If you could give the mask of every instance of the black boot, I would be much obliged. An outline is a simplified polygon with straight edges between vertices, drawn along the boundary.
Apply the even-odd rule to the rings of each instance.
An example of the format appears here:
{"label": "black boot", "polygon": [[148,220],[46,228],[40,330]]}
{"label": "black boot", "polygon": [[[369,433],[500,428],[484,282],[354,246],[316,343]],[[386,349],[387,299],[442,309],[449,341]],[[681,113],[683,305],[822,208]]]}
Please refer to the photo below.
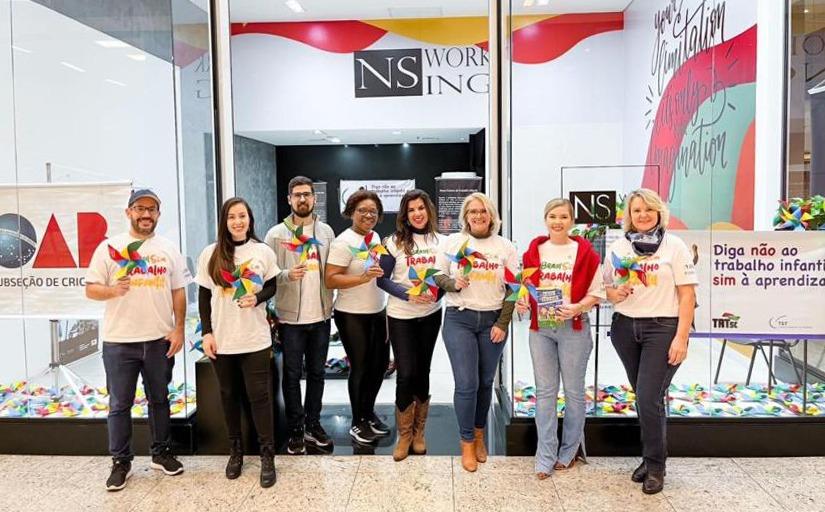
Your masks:
{"label": "black boot", "polygon": [[243,463],[243,453],[242,444],[240,439],[232,439],[230,442],[230,456],[225,469],[226,477],[231,480],[236,479],[241,475]]}
{"label": "black boot", "polygon": [[631,478],[632,482],[640,483],[644,482],[647,475],[647,469],[646,465],[644,461],[633,471]]}
{"label": "black boot", "polygon": [[664,471],[655,471],[649,470],[644,480],[642,489],[645,494],[655,494],[660,492],[663,490],[664,480]]}
{"label": "black boot", "polygon": [[266,488],[273,486],[276,482],[276,472],[274,464],[274,452],[271,446],[261,446],[261,464],[260,483],[261,487]]}

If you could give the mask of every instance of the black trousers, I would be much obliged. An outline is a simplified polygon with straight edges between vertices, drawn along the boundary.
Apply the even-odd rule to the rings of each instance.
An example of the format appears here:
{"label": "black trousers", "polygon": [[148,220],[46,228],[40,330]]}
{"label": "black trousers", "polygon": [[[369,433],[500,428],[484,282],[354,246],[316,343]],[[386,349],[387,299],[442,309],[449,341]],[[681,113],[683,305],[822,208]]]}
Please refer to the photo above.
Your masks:
{"label": "black trousers", "polygon": [[440,308],[439,310],[425,317],[410,319],[397,319],[392,317],[388,317],[388,329],[396,366],[396,406],[403,411],[417,398],[422,402],[427,400],[429,396],[431,362],[442,321],[442,312]]}
{"label": "black trousers", "polygon": [[385,311],[372,314],[357,314],[343,312],[336,310],[334,316],[341,340],[350,364],[350,370],[348,380],[348,389],[354,425],[370,418],[374,412],[375,402],[386,372],[389,361],[389,345],[387,341],[387,321]]}
{"label": "black trousers", "polygon": [[640,424],[643,458],[649,470],[657,471],[664,470],[667,456],[665,394],[679,365],[668,365],[668,350],[677,330],[678,318],[672,317],[633,318],[614,312],[611,330],[612,343],[625,368],[630,383],[636,394],[636,407]]}
{"label": "black trousers", "polygon": [[[280,324],[280,333],[284,357],[283,390],[288,428],[292,430],[300,429],[305,425],[311,425],[320,421],[325,380],[325,364],[328,352],[331,321],[327,320],[310,324]],[[304,363],[306,367],[306,395],[302,406],[300,382]]]}
{"label": "black trousers", "polygon": [[273,451],[274,445],[273,399],[273,377],[271,369],[272,348],[267,348],[256,352],[239,354],[219,355],[212,362],[219,383],[223,410],[230,441],[241,440],[241,419],[242,403],[245,393],[250,405],[252,418],[257,434],[259,443],[262,450],[266,447]]}

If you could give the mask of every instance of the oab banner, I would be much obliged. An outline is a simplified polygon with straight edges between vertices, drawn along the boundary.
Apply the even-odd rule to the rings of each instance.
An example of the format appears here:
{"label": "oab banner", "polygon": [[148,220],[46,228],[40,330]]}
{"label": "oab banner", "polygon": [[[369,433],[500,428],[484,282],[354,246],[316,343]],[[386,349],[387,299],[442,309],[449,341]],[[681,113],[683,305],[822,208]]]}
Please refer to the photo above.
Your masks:
{"label": "oab banner", "polygon": [[825,339],[825,316],[823,312],[823,299],[825,295],[825,232],[674,231],[676,235],[686,242],[696,263],[699,280],[697,294],[696,331],[698,336],[775,339],[784,338]]}
{"label": "oab banner", "polygon": [[0,186],[0,317],[85,318],[96,318],[102,315],[102,304],[85,298],[84,277],[94,250],[109,235],[126,227],[125,211],[130,191],[129,183],[111,184],[38,184],[14,186]]}

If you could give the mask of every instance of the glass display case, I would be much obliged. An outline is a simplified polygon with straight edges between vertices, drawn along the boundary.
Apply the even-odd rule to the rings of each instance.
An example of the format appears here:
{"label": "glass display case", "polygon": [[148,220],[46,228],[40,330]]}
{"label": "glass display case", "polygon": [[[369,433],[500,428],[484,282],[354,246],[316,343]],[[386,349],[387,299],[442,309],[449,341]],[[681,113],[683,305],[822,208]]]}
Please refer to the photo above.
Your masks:
{"label": "glass display case", "polygon": [[[509,106],[510,227],[513,240],[523,252],[533,237],[546,233],[542,217],[542,206],[553,197],[572,197],[570,193],[615,193],[603,214],[615,220],[576,226],[600,250],[622,235],[623,196],[640,186],[653,189],[666,199],[671,212],[670,231],[687,242],[699,272],[698,303],[688,354],[667,391],[669,417],[711,419],[800,418],[825,416],[825,374],[822,370],[825,326],[820,318],[825,280],[825,213],[822,209],[823,180],[809,164],[819,142],[812,130],[822,118],[816,104],[819,91],[811,65],[824,62],[809,54],[812,38],[822,38],[822,2],[760,2],[688,0],[677,5],[665,0],[632,0],[622,11],[558,13],[534,3],[512,2],[509,24]],[[591,417],[635,417],[635,396],[610,340],[611,305],[604,304],[590,312],[594,349],[587,366],[587,414]],[[534,416],[535,391],[526,320],[514,322],[503,374],[505,407],[514,419]],[[587,214],[599,213],[600,202],[576,204]],[[522,28],[525,16],[545,18],[529,31]],[[790,83],[790,113],[784,118],[785,83]],[[560,417],[564,412],[563,397],[557,406]]]}
{"label": "glass display case", "polygon": [[[39,1],[6,2],[0,13],[0,177],[0,242],[3,254],[0,270],[0,329],[4,334],[5,355],[0,360],[0,420],[105,419],[109,410],[99,331],[102,307],[85,298],[83,281],[93,249],[105,238],[129,229],[124,215],[130,187],[152,188],[163,201],[157,233],[173,241],[185,255],[197,254],[214,237],[215,190],[208,3],[174,0],[155,4],[145,17],[153,28],[134,28],[126,4],[113,2],[90,8],[68,3],[48,7]],[[198,359],[196,291],[189,289],[185,348],[177,355],[169,391],[172,418],[190,418],[196,409],[194,362]],[[147,417],[146,395],[139,382],[132,417]]]}

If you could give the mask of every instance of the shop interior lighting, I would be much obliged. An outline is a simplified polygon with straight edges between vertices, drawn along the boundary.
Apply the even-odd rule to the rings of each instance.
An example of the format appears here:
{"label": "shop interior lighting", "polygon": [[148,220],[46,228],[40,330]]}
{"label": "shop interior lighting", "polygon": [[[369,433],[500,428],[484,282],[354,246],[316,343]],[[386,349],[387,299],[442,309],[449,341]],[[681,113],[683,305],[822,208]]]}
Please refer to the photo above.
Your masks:
{"label": "shop interior lighting", "polygon": [[324,133],[323,131],[319,129],[315,129],[313,133],[316,135],[323,135]]}
{"label": "shop interior lighting", "polygon": [[332,143],[338,144],[341,143],[341,139],[337,137],[328,137],[327,140]]}
{"label": "shop interior lighting", "polygon": [[75,65],[68,62],[62,61],[61,60],[60,64],[66,67],[75,71],[85,73],[85,70]]}
{"label": "shop interior lighting", "polygon": [[146,60],[146,55],[141,53],[135,53],[133,54],[127,54],[127,57],[133,60],[137,61],[142,62]]}
{"label": "shop interior lighting", "polygon": [[126,85],[126,84],[106,77],[105,82],[115,85],[123,87],[127,86]]}
{"label": "shop interior lighting", "polygon": [[531,7],[534,5],[535,1],[536,0],[524,0],[523,5],[523,7]]}
{"label": "shop interior lighting", "polygon": [[391,133],[394,135],[401,135],[402,133],[402,131],[398,130],[396,130]]}
{"label": "shop interior lighting", "polygon": [[548,5],[550,0],[538,0],[538,5],[541,6],[546,6]]}
{"label": "shop interior lighting", "polygon": [[124,48],[129,47],[129,44],[119,40],[110,39],[108,40],[99,40],[95,41],[95,43],[105,48]]}
{"label": "shop interior lighting", "polygon": [[299,0],[286,0],[285,5],[294,12],[297,13],[301,13],[305,12],[305,10],[302,6],[298,1]]}

